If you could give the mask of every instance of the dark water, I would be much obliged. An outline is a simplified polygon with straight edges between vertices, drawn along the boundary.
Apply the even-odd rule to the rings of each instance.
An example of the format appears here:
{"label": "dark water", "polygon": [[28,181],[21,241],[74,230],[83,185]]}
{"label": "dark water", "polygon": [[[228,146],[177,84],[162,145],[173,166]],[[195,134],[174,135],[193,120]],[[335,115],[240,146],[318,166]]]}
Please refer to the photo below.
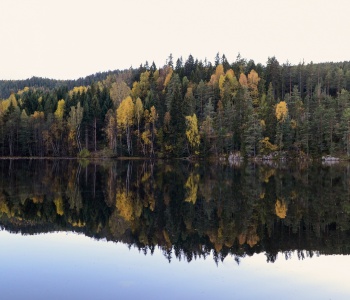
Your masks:
{"label": "dark water", "polygon": [[220,297],[227,299],[350,299],[350,289],[347,283],[350,247],[350,165],[325,166],[319,165],[286,165],[275,167],[249,164],[238,166],[224,166],[183,162],[105,161],[94,163],[80,163],[74,160],[1,160],[0,165],[0,224],[3,230],[0,234],[0,281],[1,299],[177,299],[212,299]]}

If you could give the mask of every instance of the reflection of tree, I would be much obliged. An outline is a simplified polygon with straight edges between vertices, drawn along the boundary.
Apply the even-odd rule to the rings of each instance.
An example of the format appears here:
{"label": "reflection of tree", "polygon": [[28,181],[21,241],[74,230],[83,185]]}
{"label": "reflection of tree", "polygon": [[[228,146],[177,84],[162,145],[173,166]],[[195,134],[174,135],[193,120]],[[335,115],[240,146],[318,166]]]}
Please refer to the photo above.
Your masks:
{"label": "reflection of tree", "polygon": [[119,212],[120,216],[124,218],[124,220],[130,222],[134,220],[141,214],[141,208],[139,205],[135,205],[134,201],[134,197],[133,193],[129,192],[128,193],[126,189],[121,189],[123,190],[118,190],[116,196],[116,206]]}
{"label": "reflection of tree", "polygon": [[[155,183],[153,174],[154,166],[153,162],[149,163],[143,163],[142,168],[140,174],[141,179],[137,181],[140,183],[138,186],[142,190],[144,191],[144,196],[139,198],[143,203],[144,207],[149,207],[150,211],[154,211],[156,205],[156,201],[154,193],[156,188],[156,183]],[[140,191],[140,189],[137,190]]]}
{"label": "reflection of tree", "polygon": [[130,224],[124,218],[120,216],[117,210],[115,210],[110,217],[108,225],[109,226],[109,230],[113,239],[115,240],[119,240],[130,227]]}
{"label": "reflection of tree", "polygon": [[238,240],[240,245],[247,244],[251,247],[253,247],[258,243],[260,239],[256,231],[257,229],[258,228],[254,226],[250,226],[246,231],[241,233],[238,237]]}
{"label": "reflection of tree", "polygon": [[64,206],[62,197],[58,197],[53,200],[55,201],[53,201],[56,207],[56,211],[58,215],[63,216],[64,212]]}
{"label": "reflection of tree", "polygon": [[70,209],[75,209],[78,213],[81,208],[82,210],[82,199],[80,191],[79,182],[80,175],[81,169],[81,165],[79,164],[77,169],[73,169],[69,174],[69,177],[66,191],[66,195],[68,199],[70,205]]}
{"label": "reflection of tree", "polygon": [[164,162],[134,161],[98,162],[84,166],[86,172],[81,172],[81,164],[75,161],[3,161],[0,167],[0,225],[11,230],[32,233],[54,230],[75,230],[93,237],[123,242],[138,247],[145,252],[152,251],[159,246],[168,260],[174,257],[190,260],[197,257],[205,257],[212,252],[217,262],[232,254],[239,263],[240,257],[266,251],[267,261],[274,262],[279,252],[283,251],[286,258],[290,257],[292,251],[296,250],[300,259],[324,253],[349,253],[350,237],[350,211],[349,206],[350,172],[340,167],[292,166],[275,169],[265,166],[243,165],[239,168],[201,164],[195,167],[187,162]]}
{"label": "reflection of tree", "polygon": [[190,203],[195,204],[197,199],[198,186],[200,177],[199,176],[198,174],[195,175],[192,171],[189,176],[185,184],[186,192],[187,197],[186,195],[185,201]]}
{"label": "reflection of tree", "polygon": [[11,215],[10,208],[8,206],[8,204],[6,200],[6,194],[5,196],[2,192],[0,195],[0,212],[1,214],[5,214],[10,217],[11,216],[10,213]]}
{"label": "reflection of tree", "polygon": [[287,206],[284,199],[281,200],[277,199],[275,206],[275,211],[277,216],[281,219],[282,219],[286,218],[287,212]]}

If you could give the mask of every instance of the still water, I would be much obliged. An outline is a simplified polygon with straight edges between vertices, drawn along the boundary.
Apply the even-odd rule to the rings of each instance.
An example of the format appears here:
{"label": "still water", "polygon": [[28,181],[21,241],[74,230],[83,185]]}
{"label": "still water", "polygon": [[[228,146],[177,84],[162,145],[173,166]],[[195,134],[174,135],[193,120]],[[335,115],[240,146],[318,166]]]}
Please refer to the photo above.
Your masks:
{"label": "still water", "polygon": [[94,163],[60,160],[37,161],[23,160],[4,161],[0,162],[0,254],[1,258],[0,279],[1,299],[158,299],[350,299],[350,289],[348,282],[350,259],[350,166],[294,165],[270,166],[258,165],[224,166],[175,162],[106,161]]}

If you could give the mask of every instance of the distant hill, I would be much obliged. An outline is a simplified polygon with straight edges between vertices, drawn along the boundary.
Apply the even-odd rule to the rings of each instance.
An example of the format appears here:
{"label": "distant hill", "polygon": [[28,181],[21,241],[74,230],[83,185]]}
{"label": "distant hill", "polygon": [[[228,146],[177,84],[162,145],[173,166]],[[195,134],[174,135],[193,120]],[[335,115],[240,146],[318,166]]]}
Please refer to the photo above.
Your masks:
{"label": "distant hill", "polygon": [[110,75],[117,75],[124,71],[116,70],[112,70],[114,71],[100,72],[96,73],[85,77],[74,80],[60,80],[38,77],[33,77],[23,80],[0,80],[0,98],[5,99],[9,97],[11,93],[15,93],[19,90],[25,89],[25,87],[34,88],[42,88],[45,90],[51,90],[58,87],[65,86],[72,90],[76,86],[87,86],[94,82],[104,80]]}

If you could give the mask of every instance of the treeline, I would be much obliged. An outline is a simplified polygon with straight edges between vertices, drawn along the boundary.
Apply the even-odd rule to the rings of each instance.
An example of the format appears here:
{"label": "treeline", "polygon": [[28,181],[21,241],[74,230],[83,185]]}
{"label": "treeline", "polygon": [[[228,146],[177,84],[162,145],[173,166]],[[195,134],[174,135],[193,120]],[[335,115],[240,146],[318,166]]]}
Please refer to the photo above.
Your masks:
{"label": "treeline", "polygon": [[281,251],[287,257],[296,250],[301,257],[316,254],[350,254],[350,206],[348,197],[350,189],[349,169],[345,167],[299,166],[286,166],[282,169],[246,164],[238,168],[188,163],[180,161],[170,164],[163,160],[155,164],[150,161],[101,161],[97,164],[81,164],[75,160],[1,160],[0,165],[0,227],[10,231],[28,234],[57,231],[76,231],[95,238],[125,243],[150,253],[156,248],[162,249],[167,259],[175,258],[189,260],[198,257],[206,257],[212,253],[217,261],[229,255],[235,256],[238,260],[242,257],[256,253],[266,253],[267,261],[274,261]]}
{"label": "treeline", "polygon": [[27,87],[30,88],[40,89],[48,91],[57,88],[64,86],[70,90],[77,86],[87,86],[92,84],[92,83],[104,80],[110,75],[117,75],[121,73],[126,71],[115,70],[113,71],[101,72],[97,73],[81,78],[74,80],[58,80],[46,78],[37,77],[33,77],[23,80],[0,80],[0,98],[8,98],[11,94],[16,92],[22,90]]}
{"label": "treeline", "polygon": [[84,149],[91,151],[103,150],[105,155],[159,157],[208,156],[239,152],[243,156],[267,155],[274,152],[284,155],[298,156],[302,155],[319,156],[326,154],[350,156],[350,62],[294,65],[282,64],[274,57],[268,59],[266,66],[238,57],[233,63],[229,63],[224,55],[216,57],[214,63],[195,60],[191,54],[185,62],[180,58],[175,62],[170,54],[164,67],[157,68],[154,63],[142,65],[137,69],[100,73],[80,80],[63,82],[45,79],[31,79],[27,82],[31,87],[22,87],[25,82],[17,82],[21,89],[0,102],[0,153],[4,156],[75,156]]}

